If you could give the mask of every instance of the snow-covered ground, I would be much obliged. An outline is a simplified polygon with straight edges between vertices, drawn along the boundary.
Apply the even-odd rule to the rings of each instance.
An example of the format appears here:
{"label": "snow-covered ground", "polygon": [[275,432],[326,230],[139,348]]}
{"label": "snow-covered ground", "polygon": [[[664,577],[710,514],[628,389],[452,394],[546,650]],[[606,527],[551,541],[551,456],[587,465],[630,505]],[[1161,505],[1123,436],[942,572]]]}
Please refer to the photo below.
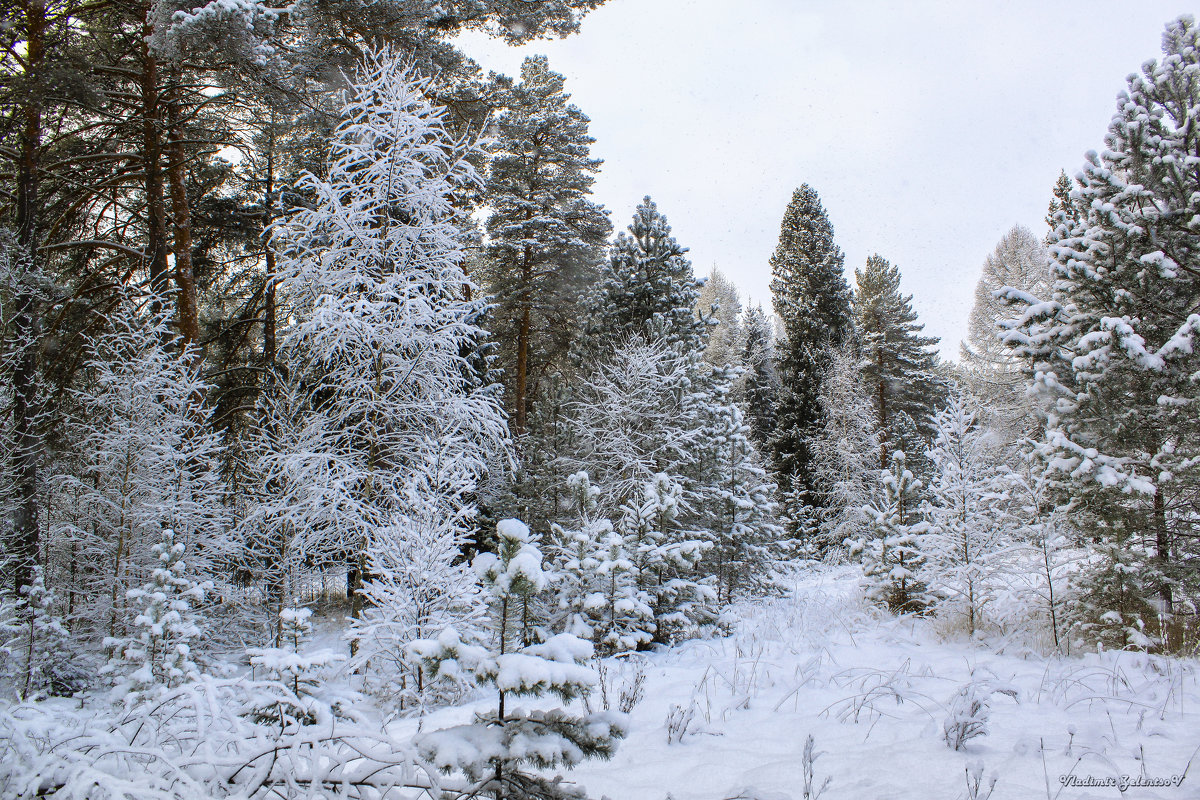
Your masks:
{"label": "snow-covered ground", "polygon": [[[610,701],[644,669],[644,696],[632,710],[630,732],[613,761],[584,763],[569,775],[593,796],[625,800],[805,799],[805,741],[811,734],[816,745],[811,796],[830,800],[918,800],[986,797],[992,776],[996,779],[992,800],[1143,798],[1178,800],[1200,797],[1200,756],[1200,698],[1197,662],[1120,652],[1064,658],[996,654],[980,644],[942,640],[927,620],[897,619],[864,607],[858,600],[855,567],[801,574],[789,596],[740,607],[737,633],[723,639],[690,642],[667,651],[607,662]],[[970,739],[957,753],[947,745],[943,730],[961,688],[974,680],[991,696],[987,734]],[[462,720],[466,708],[440,710],[422,722],[428,728]],[[983,765],[978,795],[971,794],[967,776]],[[1136,782],[1160,779],[1169,786],[1138,786]],[[1085,786],[1112,780],[1113,786]],[[1114,783],[1129,780],[1124,792]]]}

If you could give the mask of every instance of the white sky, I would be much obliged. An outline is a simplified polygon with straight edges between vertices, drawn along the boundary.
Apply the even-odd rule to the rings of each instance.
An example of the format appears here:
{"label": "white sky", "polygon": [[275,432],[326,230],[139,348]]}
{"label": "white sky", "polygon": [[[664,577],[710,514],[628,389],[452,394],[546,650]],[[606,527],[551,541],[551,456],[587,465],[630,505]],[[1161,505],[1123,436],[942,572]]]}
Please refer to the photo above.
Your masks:
{"label": "white sky", "polygon": [[982,261],[1012,224],[1021,223],[1043,236],[1045,210],[1060,169],[1075,174],[1089,149],[1099,149],[1124,78],[1159,54],[1163,25],[1188,9],[1178,0],[1044,0],[1037,2],[908,0],[610,0],[584,20],[580,35],[513,49],[483,37],[462,37],[460,46],[486,68],[517,76],[523,55],[545,52],[553,69],[565,75],[573,101],[592,119],[593,155],[605,159],[594,196],[610,210],[615,228],[624,229],[642,195],[652,195],[701,275],[718,266],[752,301],[770,305],[768,264],[792,189],[807,181],[819,192],[846,257],[847,277],[876,251],[898,266],[928,333],[942,337],[943,355],[956,358]]}

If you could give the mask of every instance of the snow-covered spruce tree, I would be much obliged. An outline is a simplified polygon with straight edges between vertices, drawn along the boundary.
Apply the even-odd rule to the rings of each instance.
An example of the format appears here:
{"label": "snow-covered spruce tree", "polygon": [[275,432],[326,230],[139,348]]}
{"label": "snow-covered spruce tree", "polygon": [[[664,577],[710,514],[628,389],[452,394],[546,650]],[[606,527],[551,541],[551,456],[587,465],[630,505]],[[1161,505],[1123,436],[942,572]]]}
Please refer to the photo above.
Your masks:
{"label": "snow-covered spruce tree", "polygon": [[1074,187],[1074,183],[1064,170],[1056,180],[1052,193],[1052,198],[1048,205],[1048,210],[1045,221],[1049,229],[1043,240],[1043,244],[1049,244],[1054,230],[1061,224],[1065,224],[1069,228],[1081,220],[1083,212],[1077,205],[1077,201],[1072,198],[1071,194]]}
{"label": "snow-covered spruce tree", "polygon": [[654,612],[654,640],[667,643],[695,634],[699,626],[714,622],[717,616],[715,606],[717,597],[712,578],[700,574],[696,568],[713,545],[708,533],[684,527],[683,490],[677,480],[664,473],[658,473],[645,483],[641,496],[624,504],[618,527],[633,561],[638,587]]}
{"label": "snow-covered spruce tree", "polygon": [[442,771],[461,773],[474,783],[467,795],[483,794],[513,800],[580,796],[580,791],[525,769],[526,765],[542,770],[573,766],[587,758],[609,758],[625,732],[623,715],[607,712],[576,716],[564,709],[528,710],[513,707],[513,699],[553,694],[566,702],[589,690],[598,681],[595,672],[583,664],[594,653],[591,643],[562,632],[536,644],[532,634],[538,621],[528,617],[533,598],[548,585],[540,552],[526,525],[510,518],[497,524],[498,553],[479,553],[473,565],[491,600],[490,643],[486,646],[465,643],[455,629],[448,628],[435,638],[416,641],[408,646],[409,658],[432,680],[470,680],[497,691],[497,709],[477,715],[474,722],[418,735],[414,743],[423,758]]}
{"label": "snow-covered spruce tree", "polygon": [[869,532],[870,518],[864,509],[870,502],[877,485],[879,441],[874,408],[862,379],[860,358],[849,344],[834,348],[828,356],[828,368],[822,379],[819,401],[822,414],[821,432],[813,440],[812,447],[816,465],[816,479],[827,502],[818,519],[817,550],[827,555],[848,539],[857,541]]}
{"label": "snow-covered spruce tree", "polygon": [[196,607],[202,602],[206,591],[212,588],[211,582],[197,581],[191,576],[183,542],[177,540],[173,529],[162,528],[159,542],[151,548],[156,562],[147,584],[126,592],[133,614],[130,635],[121,641],[112,643],[117,654],[106,670],[118,676],[118,686],[124,692],[126,704],[153,698],[164,689],[169,689],[196,677],[198,669],[192,657],[191,642],[202,634]]}
{"label": "snow-covered spruce tree", "polygon": [[596,568],[597,590],[585,603],[593,617],[594,639],[601,655],[634,650],[652,641],[657,628],[649,593],[640,588],[633,544],[622,532],[613,528],[610,523],[598,530],[599,537]]}
{"label": "snow-covered spruce tree", "polygon": [[5,674],[12,677],[18,697],[25,699],[42,692],[60,696],[68,696],[86,687],[87,678],[81,665],[75,662],[76,655],[69,634],[55,608],[56,594],[46,586],[42,566],[35,566],[32,573],[32,582],[22,588],[22,603],[0,598],[0,666],[6,667]]}
{"label": "snow-covered spruce tree", "polygon": [[491,158],[485,189],[492,212],[487,220],[486,258],[482,267],[483,284],[494,300],[490,328],[499,345],[514,430],[524,434],[532,398],[538,394],[538,381],[558,371],[580,317],[584,293],[596,278],[611,225],[604,210],[590,199],[591,187],[601,161],[590,156],[589,118],[570,102],[563,76],[550,70],[545,56],[530,56],[521,64],[521,81],[514,86],[508,78],[499,78],[496,88],[501,108],[494,121],[495,135],[487,149]]}
{"label": "snow-covered spruce tree", "polygon": [[[310,208],[298,209],[275,226],[271,244],[279,251],[279,294],[292,320],[281,336],[280,361],[304,392],[301,409],[311,448],[280,456],[288,486],[301,493],[291,519],[303,537],[302,551],[321,553],[325,563],[346,563],[353,620],[359,626],[371,586],[381,587],[373,613],[410,614],[411,610],[388,604],[387,576],[381,572],[366,586],[367,574],[403,560],[396,537],[425,537],[412,520],[439,515],[459,523],[470,510],[472,489],[507,446],[507,431],[495,389],[481,380],[472,357],[484,335],[477,322],[483,301],[466,299],[475,289],[461,267],[463,252],[452,195],[475,179],[463,146],[448,137],[440,112],[423,100],[421,84],[410,81],[398,59],[385,52],[367,55],[346,94],[331,148],[327,179],[308,173],[298,187],[314,199]],[[412,497],[421,497],[422,507],[413,508]]]}
{"label": "snow-covered spruce tree", "polygon": [[1148,61],[1120,95],[1101,153],[1090,152],[1070,196],[1077,220],[1065,210],[1058,214],[1048,249],[1055,260],[1051,297],[1042,299],[1013,287],[1005,295],[1024,308],[1005,337],[1021,357],[1034,359],[1035,380],[1047,407],[1044,440],[1054,456],[1051,464],[1070,480],[1070,492],[1079,498],[1079,525],[1093,531],[1103,560],[1087,593],[1095,631],[1110,630],[1109,641],[1141,644],[1146,634],[1168,648],[1180,647],[1182,632],[1174,615],[1176,604],[1191,605],[1200,593],[1195,565],[1198,556],[1192,500],[1200,484],[1200,419],[1195,412],[1200,355],[1194,345],[1200,326],[1200,233],[1193,221],[1200,178],[1188,165],[1200,156],[1200,127],[1194,122],[1200,97],[1200,33],[1190,15],[1167,24],[1161,61]]}
{"label": "snow-covered spruce tree", "polygon": [[597,577],[599,536],[612,528],[610,520],[595,518],[600,488],[592,485],[587,472],[579,471],[567,477],[566,492],[570,509],[569,518],[564,518],[563,524],[551,523],[549,540],[546,545],[550,568],[556,579],[549,608],[552,627],[582,638],[592,639],[594,631],[590,617],[596,601],[593,597]]}
{"label": "snow-covered spruce tree", "polygon": [[938,597],[938,614],[960,617],[968,635],[973,637],[983,622],[983,614],[996,595],[997,581],[1006,568],[1005,551],[1010,543],[1010,526],[1005,507],[1008,479],[999,448],[990,431],[982,427],[976,401],[957,386],[952,388],[945,406],[934,417],[935,440],[928,454],[931,467],[929,498],[925,511],[930,524],[921,548],[927,556],[925,574],[931,591]]}
{"label": "snow-covered spruce tree", "polygon": [[554,581],[547,614],[550,630],[561,630],[592,641],[598,652],[606,655],[633,649],[651,641],[656,628],[649,594],[639,587],[631,544],[610,520],[596,515],[602,493],[600,487],[593,485],[585,471],[568,476],[566,491],[571,509],[570,521],[564,516],[562,524],[552,524],[548,548]]}
{"label": "snow-covered spruce tree", "polygon": [[[783,219],[778,244],[770,261],[772,269],[771,289],[776,313],[782,322],[786,340],[779,345],[778,369],[781,381],[772,454],[776,475],[783,494],[793,493],[819,508],[825,504],[816,485],[811,441],[820,428],[821,416],[819,397],[821,377],[826,369],[827,346],[841,344],[852,336],[851,292],[844,275],[842,250],[834,243],[834,232],[816,191],[806,183],[794,192]],[[797,521],[791,518],[788,523],[794,534]]]}
{"label": "snow-covered spruce tree", "polygon": [[1050,258],[1044,246],[1026,227],[1017,225],[1007,232],[986,259],[975,292],[975,299],[969,318],[968,335],[960,347],[965,379],[972,392],[982,400],[988,424],[1010,443],[1031,432],[1037,423],[1033,401],[1026,391],[1030,380],[1028,359],[1020,358],[1001,341],[1000,322],[1012,316],[1006,304],[994,294],[1008,285],[1039,297],[1047,296],[1050,284]]}
{"label": "snow-covered spruce tree", "polygon": [[[702,318],[712,318],[704,358],[712,367],[723,367],[740,364],[746,349],[746,332],[742,323],[743,309],[737,286],[723,273],[714,267],[700,291],[696,304],[696,313]],[[732,395],[739,400],[743,393],[744,379],[738,381]]]}
{"label": "snow-covered spruce tree", "polygon": [[172,327],[171,315],[153,298],[126,297],[110,317],[110,329],[89,340],[82,387],[72,393],[74,411],[67,422],[66,439],[79,454],[51,482],[57,511],[51,521],[54,540],[71,547],[78,566],[72,582],[78,636],[122,638],[130,634],[137,612],[127,607],[127,592],[146,582],[161,560],[152,550],[169,528],[175,543],[189,550],[189,570],[200,582],[213,578],[229,554],[227,491],[220,474],[223,446],[221,437],[213,432],[203,398],[208,387],[199,374],[195,348],[182,346]]}
{"label": "snow-covered spruce tree", "polygon": [[759,304],[748,309],[744,318],[745,344],[740,363],[745,371],[744,384],[744,401],[752,439],[761,454],[767,456],[771,455],[776,426],[778,399],[782,388],[776,362],[775,339],[771,322]]}
{"label": "snow-covered spruce tree", "polygon": [[872,517],[872,530],[865,538],[847,543],[853,554],[861,553],[865,594],[868,600],[885,606],[896,614],[923,612],[933,601],[922,578],[922,574],[926,561],[923,551],[923,540],[928,526],[917,515],[918,493],[922,486],[905,464],[905,454],[901,451],[894,451],[889,469],[880,471],[880,495],[866,510]]}
{"label": "snow-covered spruce tree", "polygon": [[712,544],[699,569],[714,578],[718,603],[727,604],[748,589],[759,588],[768,583],[777,563],[785,554],[778,551],[782,532],[776,521],[775,485],[768,477],[750,435],[742,410],[730,397],[739,374],[730,368],[716,368],[704,391],[694,395],[693,402],[701,404],[702,433],[696,449],[698,472],[694,518]]}
{"label": "snow-covered spruce tree", "polygon": [[854,297],[854,318],[862,354],[862,376],[874,404],[880,443],[880,468],[887,469],[891,453],[898,448],[910,453],[909,469],[924,468],[924,453],[930,437],[929,421],[944,395],[944,388],[936,375],[937,356],[934,349],[939,339],[922,335],[923,325],[917,323],[911,295],[901,295],[899,270],[878,254],[868,258],[865,268],[855,272],[857,288]]}
{"label": "snow-covered spruce tree", "polygon": [[657,336],[684,352],[703,351],[707,338],[707,323],[694,313],[703,282],[695,278],[684,248],[674,238],[666,218],[648,196],[637,207],[628,230],[619,233],[587,304],[588,324],[578,343],[583,356],[594,358],[631,337],[651,338]]}

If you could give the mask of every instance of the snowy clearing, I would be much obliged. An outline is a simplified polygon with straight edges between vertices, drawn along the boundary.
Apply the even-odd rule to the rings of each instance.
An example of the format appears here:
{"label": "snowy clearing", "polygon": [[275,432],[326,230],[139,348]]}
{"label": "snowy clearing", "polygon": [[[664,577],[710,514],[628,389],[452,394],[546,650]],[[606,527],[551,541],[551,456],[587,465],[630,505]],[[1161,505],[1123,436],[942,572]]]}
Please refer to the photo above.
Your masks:
{"label": "snowy clearing", "polygon": [[[1196,704],[1197,662],[1121,651],[1059,659],[997,653],[965,641],[940,641],[927,619],[896,619],[860,603],[856,566],[801,574],[790,596],[738,607],[741,618],[736,634],[722,639],[689,642],[664,652],[609,661],[608,692],[614,698],[644,664],[644,699],[632,709],[629,735],[610,762],[587,762],[569,774],[592,795],[635,800],[805,797],[803,749],[807,735],[815,738],[813,797],[891,800],[968,797],[968,773],[982,764],[981,799],[993,775],[997,778],[992,800],[1127,798],[1178,800],[1200,796],[1200,776],[1188,769],[1200,747],[1200,706]],[[972,739],[957,753],[946,744],[943,729],[956,694],[973,679],[994,688],[987,734]],[[1084,787],[1088,781],[1163,779],[1170,786]],[[434,727],[463,710],[453,708],[425,720]],[[668,717],[683,740],[668,745]],[[815,794],[826,777],[831,779],[823,794]]]}

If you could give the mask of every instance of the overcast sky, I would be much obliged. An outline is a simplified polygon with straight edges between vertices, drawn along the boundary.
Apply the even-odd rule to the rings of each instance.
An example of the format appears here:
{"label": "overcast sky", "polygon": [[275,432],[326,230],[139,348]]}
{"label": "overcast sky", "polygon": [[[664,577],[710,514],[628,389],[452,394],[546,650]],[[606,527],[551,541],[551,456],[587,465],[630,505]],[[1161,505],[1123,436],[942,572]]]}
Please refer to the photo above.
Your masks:
{"label": "overcast sky", "polygon": [[956,358],[982,262],[1003,234],[1017,222],[1043,236],[1045,210],[1060,169],[1074,175],[1088,150],[1099,148],[1126,76],[1159,55],[1163,24],[1189,9],[1176,0],[1107,0],[892,2],[797,0],[610,0],[584,20],[580,35],[511,49],[484,37],[463,37],[460,46],[486,68],[516,76],[524,54],[546,53],[552,69],[564,74],[573,100],[592,120],[593,154],[605,160],[594,190],[618,229],[625,228],[640,197],[652,195],[701,275],[718,266],[752,301],[770,305],[768,264],[792,189],[807,181],[819,192],[846,256],[847,277],[876,251],[897,265],[928,333],[942,337],[942,354]]}

